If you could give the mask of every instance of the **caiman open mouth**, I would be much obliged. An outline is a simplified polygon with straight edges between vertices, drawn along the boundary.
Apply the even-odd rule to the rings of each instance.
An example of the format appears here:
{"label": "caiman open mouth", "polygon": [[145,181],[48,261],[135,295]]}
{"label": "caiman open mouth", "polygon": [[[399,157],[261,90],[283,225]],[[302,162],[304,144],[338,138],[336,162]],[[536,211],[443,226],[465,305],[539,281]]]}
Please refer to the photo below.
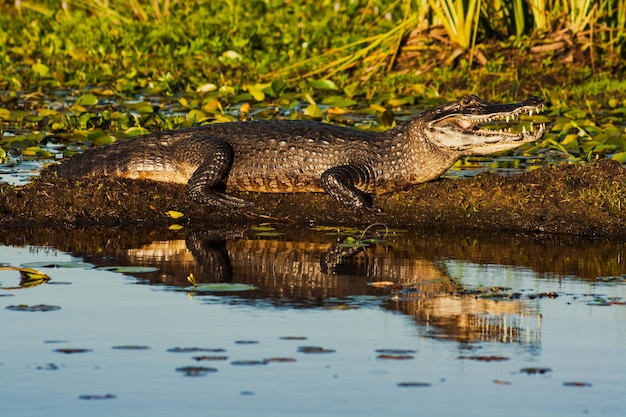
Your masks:
{"label": "caiman open mouth", "polygon": [[[513,113],[499,114],[494,114],[486,116],[472,117],[468,117],[464,115],[453,116],[454,120],[462,129],[470,132],[475,135],[508,134],[516,136],[520,135],[525,136],[531,135],[541,137],[546,129],[546,123],[539,123],[536,128],[532,121],[528,121],[528,130],[526,130],[526,124],[523,124],[521,134],[513,131],[515,127],[510,124],[518,122],[519,116],[525,113],[531,118],[534,113],[539,113],[543,110],[539,108],[537,109],[530,109],[518,111]],[[508,126],[501,127],[505,121]]]}
{"label": "caiman open mouth", "polygon": [[[544,106],[542,101],[539,105],[523,105],[505,112],[495,112],[484,114],[451,114],[441,119],[437,120],[436,124],[455,125],[467,133],[479,136],[489,136],[493,135],[504,136],[509,136],[513,140],[519,140],[530,141],[534,138],[539,139],[545,131],[545,123],[541,123],[535,126],[532,121],[524,122],[520,131],[514,131],[515,126],[510,123],[515,123],[519,126],[519,117],[526,114],[530,117],[543,111]],[[528,122],[528,130],[526,127]]]}

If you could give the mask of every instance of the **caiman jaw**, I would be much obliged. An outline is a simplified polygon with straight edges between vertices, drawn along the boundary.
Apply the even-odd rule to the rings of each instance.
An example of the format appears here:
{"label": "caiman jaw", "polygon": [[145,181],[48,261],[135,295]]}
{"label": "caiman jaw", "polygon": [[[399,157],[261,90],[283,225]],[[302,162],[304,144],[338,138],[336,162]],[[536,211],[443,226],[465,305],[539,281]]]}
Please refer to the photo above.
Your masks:
{"label": "caiman jaw", "polygon": [[545,131],[545,124],[541,123],[536,128],[531,121],[528,131],[524,125],[521,132],[512,132],[511,128],[495,129],[484,129],[479,126],[483,124],[503,121],[507,123],[518,120],[519,116],[526,114],[531,117],[544,109],[544,99],[532,97],[520,103],[508,104],[496,104],[485,102],[475,96],[467,96],[458,102],[442,106],[441,111],[427,124],[433,141],[444,147],[467,155],[472,154],[490,154],[514,148],[524,143],[536,141],[542,137]]}

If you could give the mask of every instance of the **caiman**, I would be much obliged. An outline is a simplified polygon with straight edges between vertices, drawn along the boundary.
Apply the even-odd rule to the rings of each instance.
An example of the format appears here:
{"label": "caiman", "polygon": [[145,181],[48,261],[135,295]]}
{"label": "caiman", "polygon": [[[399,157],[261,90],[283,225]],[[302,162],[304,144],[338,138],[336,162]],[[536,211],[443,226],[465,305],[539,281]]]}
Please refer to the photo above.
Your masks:
{"label": "caiman", "polygon": [[544,134],[545,124],[514,132],[510,128],[496,129],[480,125],[508,122],[523,114],[533,115],[543,109],[544,99],[531,97],[519,103],[499,104],[487,102],[472,94],[423,112],[413,119],[381,133],[370,132],[313,121],[263,121],[211,124],[179,130],[153,133],[85,151],[51,168],[61,177],[112,176],[186,184],[188,193],[195,201],[213,206],[234,208],[248,206],[250,202],[226,193],[232,191],[283,193],[324,191],[343,204],[358,210],[373,209],[372,195],[382,194],[438,178],[461,156],[491,154],[515,148],[524,143],[538,140]]}

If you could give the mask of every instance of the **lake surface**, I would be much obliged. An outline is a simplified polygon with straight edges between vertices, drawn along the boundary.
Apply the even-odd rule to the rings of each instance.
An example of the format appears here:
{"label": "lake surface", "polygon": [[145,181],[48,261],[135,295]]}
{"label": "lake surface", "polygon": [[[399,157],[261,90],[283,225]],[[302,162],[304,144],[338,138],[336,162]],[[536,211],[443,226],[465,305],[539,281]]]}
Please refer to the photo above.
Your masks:
{"label": "lake surface", "polygon": [[238,230],[60,230],[50,229],[3,231],[0,241],[0,416],[252,416],[414,416],[525,416],[626,415],[626,243],[581,240],[572,237],[507,235],[496,237],[466,233],[453,236],[421,231],[371,232],[369,246],[363,246],[361,232],[328,228],[298,229],[274,225]]}

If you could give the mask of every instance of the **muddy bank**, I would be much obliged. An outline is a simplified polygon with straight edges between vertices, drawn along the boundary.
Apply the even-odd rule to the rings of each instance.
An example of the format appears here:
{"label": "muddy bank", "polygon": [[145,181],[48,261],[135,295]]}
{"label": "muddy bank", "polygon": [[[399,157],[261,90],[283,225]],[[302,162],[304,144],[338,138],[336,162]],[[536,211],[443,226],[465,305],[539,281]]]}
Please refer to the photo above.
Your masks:
{"label": "muddy bank", "polygon": [[[487,231],[516,231],[570,234],[593,237],[614,237],[626,239],[626,168],[614,161],[605,160],[594,164],[544,168],[519,175],[507,176],[484,174],[471,179],[453,180],[440,180],[412,187],[404,191],[376,197],[375,202],[382,213],[358,215],[341,206],[326,194],[265,194],[243,193],[237,194],[256,203],[252,209],[238,210],[218,210],[195,203],[188,198],[183,186],[143,181],[108,178],[70,181],[46,175],[23,187],[0,184],[0,224],[3,228],[26,227],[42,225],[88,226],[95,225],[115,226],[142,225],[158,227],[176,224],[203,227],[218,227],[254,224],[270,221],[289,223],[362,226],[376,222],[384,223],[391,227],[415,227],[427,229],[450,230],[477,229]],[[183,217],[174,219],[167,214],[171,210],[183,213]]]}

